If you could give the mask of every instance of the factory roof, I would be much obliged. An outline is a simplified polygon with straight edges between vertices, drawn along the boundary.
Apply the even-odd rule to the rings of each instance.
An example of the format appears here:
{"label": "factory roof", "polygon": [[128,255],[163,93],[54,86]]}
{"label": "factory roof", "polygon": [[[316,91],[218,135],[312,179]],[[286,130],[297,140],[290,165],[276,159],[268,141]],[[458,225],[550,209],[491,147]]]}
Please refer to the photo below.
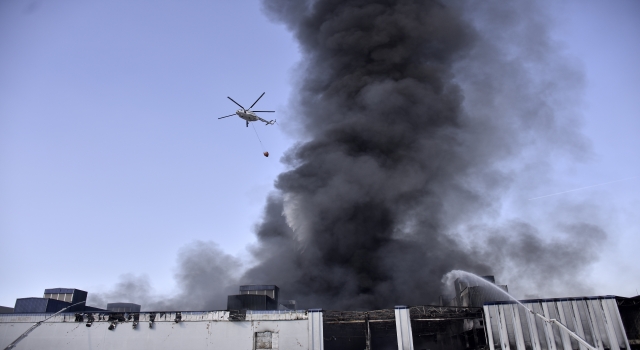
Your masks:
{"label": "factory roof", "polygon": [[87,292],[78,289],[72,288],[52,288],[50,289],[45,289],[45,294],[71,294],[75,292],[76,291]]}
{"label": "factory roof", "polygon": [[239,287],[240,292],[241,291],[258,290],[275,290],[280,289],[275,285],[243,285]]}

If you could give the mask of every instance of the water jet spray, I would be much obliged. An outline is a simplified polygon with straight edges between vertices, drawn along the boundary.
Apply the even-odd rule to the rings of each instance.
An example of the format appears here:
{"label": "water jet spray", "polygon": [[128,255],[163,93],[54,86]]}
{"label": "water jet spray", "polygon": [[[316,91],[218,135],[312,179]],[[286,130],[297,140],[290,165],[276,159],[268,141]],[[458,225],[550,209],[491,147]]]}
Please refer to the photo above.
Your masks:
{"label": "water jet spray", "polygon": [[64,308],[48,317],[47,317],[41,321],[37,322],[34,324],[24,332],[15,340],[6,347],[5,346],[4,350],[9,350],[14,348],[21,340],[25,338],[36,328],[51,318],[61,313],[74,306],[85,303],[87,301],[82,301],[77,303],[76,303]]}
{"label": "water jet spray", "polygon": [[550,319],[534,311],[526,306],[510,294],[494,284],[479,276],[472,273],[460,270],[453,270],[445,275],[442,281],[449,280],[454,276],[463,276],[482,282],[484,286],[489,286],[498,291],[521,306],[533,315],[538,317],[548,324],[556,324],[559,328],[563,330],[570,336],[586,347],[590,350],[598,350],[597,348],[591,345],[585,340],[562,323],[556,319]]}

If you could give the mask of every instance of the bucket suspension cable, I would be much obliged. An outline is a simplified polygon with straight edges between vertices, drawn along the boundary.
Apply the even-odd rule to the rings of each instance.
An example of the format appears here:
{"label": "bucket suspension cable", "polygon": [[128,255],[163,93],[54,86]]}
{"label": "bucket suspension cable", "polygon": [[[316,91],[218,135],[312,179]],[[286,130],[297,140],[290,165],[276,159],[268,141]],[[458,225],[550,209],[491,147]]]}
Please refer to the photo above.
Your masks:
{"label": "bucket suspension cable", "polygon": [[264,146],[257,132],[253,123],[251,123],[251,124],[259,142],[264,156],[267,157],[269,156],[269,152],[267,151],[265,151]]}

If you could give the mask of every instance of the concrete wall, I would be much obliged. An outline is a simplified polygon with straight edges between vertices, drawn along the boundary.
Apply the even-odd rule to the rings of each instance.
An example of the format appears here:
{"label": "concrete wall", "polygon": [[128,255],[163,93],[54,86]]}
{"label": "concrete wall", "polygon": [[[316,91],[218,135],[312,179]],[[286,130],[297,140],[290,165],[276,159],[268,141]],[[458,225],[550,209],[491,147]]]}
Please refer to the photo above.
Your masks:
{"label": "concrete wall", "polygon": [[[133,330],[131,321],[118,323],[114,330],[107,330],[111,322],[96,319],[91,327],[86,327],[87,318],[82,322],[75,322],[74,314],[62,314],[47,321],[37,328],[21,341],[15,349],[66,349],[70,350],[81,349],[137,349],[237,349],[254,350],[254,333],[259,332],[272,332],[277,335],[277,341],[273,344],[279,349],[309,349],[309,321],[305,311],[292,312],[247,314],[247,320],[235,322],[228,321],[228,312],[224,311],[215,312],[182,312],[182,322],[174,323],[175,313],[168,313],[163,317],[157,317],[153,327],[149,328],[148,313],[142,313],[137,328]],[[36,322],[43,320],[47,315],[24,315],[0,315],[0,349],[3,349]]]}

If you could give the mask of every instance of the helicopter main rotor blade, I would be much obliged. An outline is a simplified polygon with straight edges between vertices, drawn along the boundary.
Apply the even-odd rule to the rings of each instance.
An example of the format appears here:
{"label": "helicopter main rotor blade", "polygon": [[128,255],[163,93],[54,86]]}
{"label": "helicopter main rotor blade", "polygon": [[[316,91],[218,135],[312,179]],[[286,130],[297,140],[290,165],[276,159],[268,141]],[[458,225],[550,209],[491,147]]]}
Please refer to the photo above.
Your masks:
{"label": "helicopter main rotor blade", "polygon": [[254,112],[276,112],[274,111],[251,111]]}
{"label": "helicopter main rotor blade", "polygon": [[241,105],[231,98],[229,96],[228,99],[229,99],[233,102],[239,106],[244,110],[246,111],[246,109]]}
{"label": "helicopter main rotor blade", "polygon": [[232,115],[222,116],[224,117],[220,117],[217,119],[221,119],[229,117],[236,115],[237,114],[230,114]]}
{"label": "helicopter main rotor blade", "polygon": [[265,92],[264,91],[257,100],[253,103],[249,109],[249,110],[264,96]]}

